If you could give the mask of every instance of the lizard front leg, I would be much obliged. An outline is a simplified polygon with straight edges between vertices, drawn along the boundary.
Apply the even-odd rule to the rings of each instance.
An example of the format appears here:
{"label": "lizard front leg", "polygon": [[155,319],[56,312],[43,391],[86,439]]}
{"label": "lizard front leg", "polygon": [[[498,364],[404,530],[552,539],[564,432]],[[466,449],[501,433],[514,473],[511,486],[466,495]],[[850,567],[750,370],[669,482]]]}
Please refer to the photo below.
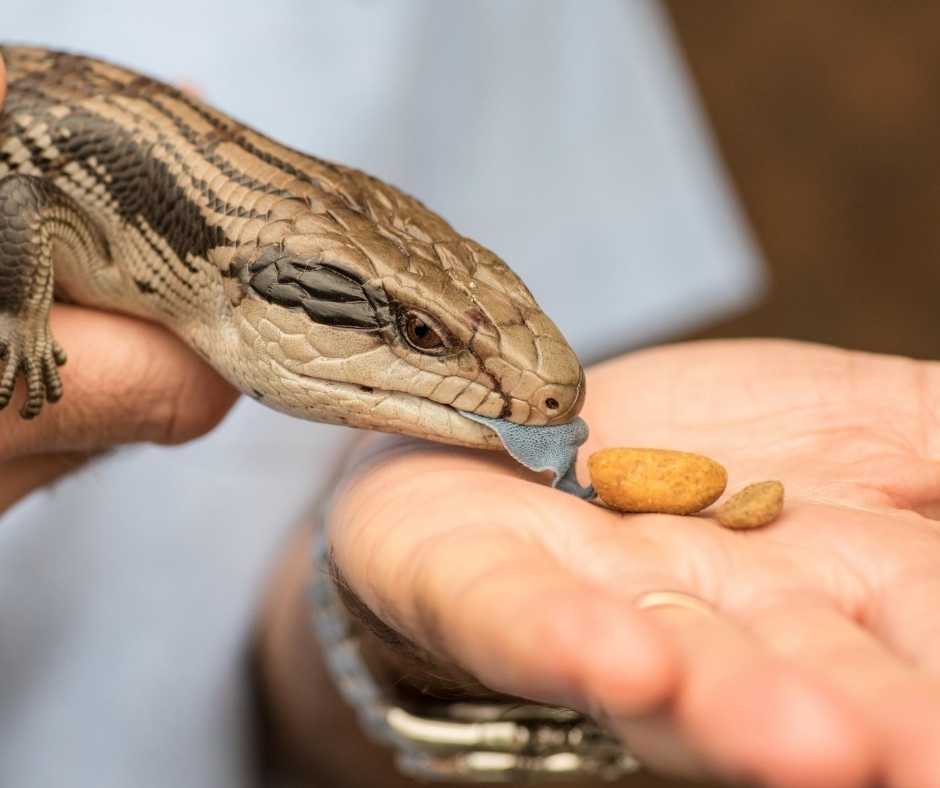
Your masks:
{"label": "lizard front leg", "polygon": [[54,402],[63,394],[57,367],[65,363],[66,355],[52,335],[48,321],[53,295],[55,259],[60,255],[76,256],[87,261],[91,271],[109,257],[107,244],[100,230],[75,201],[50,182],[33,176],[14,174],[0,179],[0,411],[9,403],[18,377],[21,373],[26,381],[27,396],[19,414],[27,420],[38,415],[45,401]]}

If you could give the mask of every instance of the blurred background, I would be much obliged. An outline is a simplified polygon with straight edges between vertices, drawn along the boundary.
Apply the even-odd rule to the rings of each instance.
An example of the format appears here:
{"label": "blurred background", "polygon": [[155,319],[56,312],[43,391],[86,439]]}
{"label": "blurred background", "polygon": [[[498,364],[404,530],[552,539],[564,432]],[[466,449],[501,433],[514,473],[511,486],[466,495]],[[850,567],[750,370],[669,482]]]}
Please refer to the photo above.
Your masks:
{"label": "blurred background", "polygon": [[[174,0],[143,6],[95,0],[1,0],[2,38],[89,52],[201,90],[211,102],[291,145],[365,169],[419,196],[459,228],[499,253],[519,272],[586,361],[657,341],[704,337],[779,336],[940,360],[940,322],[934,319],[935,286],[940,283],[940,177],[936,142],[940,125],[940,5],[909,1],[633,0],[481,0],[472,3],[274,0],[197,3]],[[213,435],[187,447],[128,449],[64,481],[51,496],[34,496],[6,517],[0,534],[0,784],[95,785],[254,785],[256,727],[245,661],[257,603],[285,535],[312,499],[347,431],[291,421],[244,401]],[[678,785],[640,776],[630,786]]]}
{"label": "blurred background", "polygon": [[940,53],[935,32],[940,28],[940,5],[915,2],[880,3],[872,0],[761,2],[730,0],[707,4],[667,0],[664,4],[727,169],[766,261],[770,279],[765,298],[741,315],[714,323],[694,336],[782,336],[925,358],[940,359],[940,335],[935,294],[940,283],[940,160],[936,143],[940,120]]}

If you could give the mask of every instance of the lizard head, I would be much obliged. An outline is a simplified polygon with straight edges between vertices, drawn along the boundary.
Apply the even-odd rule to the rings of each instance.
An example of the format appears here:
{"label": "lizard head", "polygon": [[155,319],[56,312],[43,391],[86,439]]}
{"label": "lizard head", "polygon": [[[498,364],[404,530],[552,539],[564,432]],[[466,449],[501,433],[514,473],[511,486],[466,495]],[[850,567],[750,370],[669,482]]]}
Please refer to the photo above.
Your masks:
{"label": "lizard head", "polygon": [[272,210],[272,222],[258,237],[267,241],[234,267],[230,299],[241,348],[264,365],[239,363],[234,382],[271,407],[310,419],[407,434],[463,445],[497,447],[500,441],[491,430],[461,415],[461,411],[524,425],[566,424],[578,414],[584,397],[584,374],[577,357],[520,279],[492,252],[462,236],[417,201],[361,173],[344,169],[342,199],[317,193],[300,204],[291,200]]}

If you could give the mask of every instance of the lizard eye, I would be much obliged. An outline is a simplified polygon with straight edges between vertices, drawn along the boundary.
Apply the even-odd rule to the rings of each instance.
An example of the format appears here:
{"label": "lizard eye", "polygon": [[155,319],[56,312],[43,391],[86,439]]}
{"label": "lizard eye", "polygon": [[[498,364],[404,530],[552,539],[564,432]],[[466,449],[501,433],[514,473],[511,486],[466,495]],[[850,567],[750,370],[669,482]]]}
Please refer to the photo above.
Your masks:
{"label": "lizard eye", "polygon": [[403,312],[400,323],[400,330],[407,343],[414,349],[422,353],[434,355],[442,354],[450,350],[450,344],[445,340],[446,332],[438,326],[434,320],[424,313],[414,309],[410,309]]}

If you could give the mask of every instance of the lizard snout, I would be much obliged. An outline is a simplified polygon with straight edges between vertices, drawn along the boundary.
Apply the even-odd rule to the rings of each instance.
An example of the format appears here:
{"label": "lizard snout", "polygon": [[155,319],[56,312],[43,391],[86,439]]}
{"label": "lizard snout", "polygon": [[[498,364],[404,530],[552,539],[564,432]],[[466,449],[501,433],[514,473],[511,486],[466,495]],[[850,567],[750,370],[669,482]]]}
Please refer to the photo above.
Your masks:
{"label": "lizard snout", "polygon": [[531,407],[543,415],[549,424],[565,423],[577,416],[583,405],[585,394],[585,379],[582,369],[576,384],[565,384],[551,383],[543,386],[534,392],[530,400]]}

